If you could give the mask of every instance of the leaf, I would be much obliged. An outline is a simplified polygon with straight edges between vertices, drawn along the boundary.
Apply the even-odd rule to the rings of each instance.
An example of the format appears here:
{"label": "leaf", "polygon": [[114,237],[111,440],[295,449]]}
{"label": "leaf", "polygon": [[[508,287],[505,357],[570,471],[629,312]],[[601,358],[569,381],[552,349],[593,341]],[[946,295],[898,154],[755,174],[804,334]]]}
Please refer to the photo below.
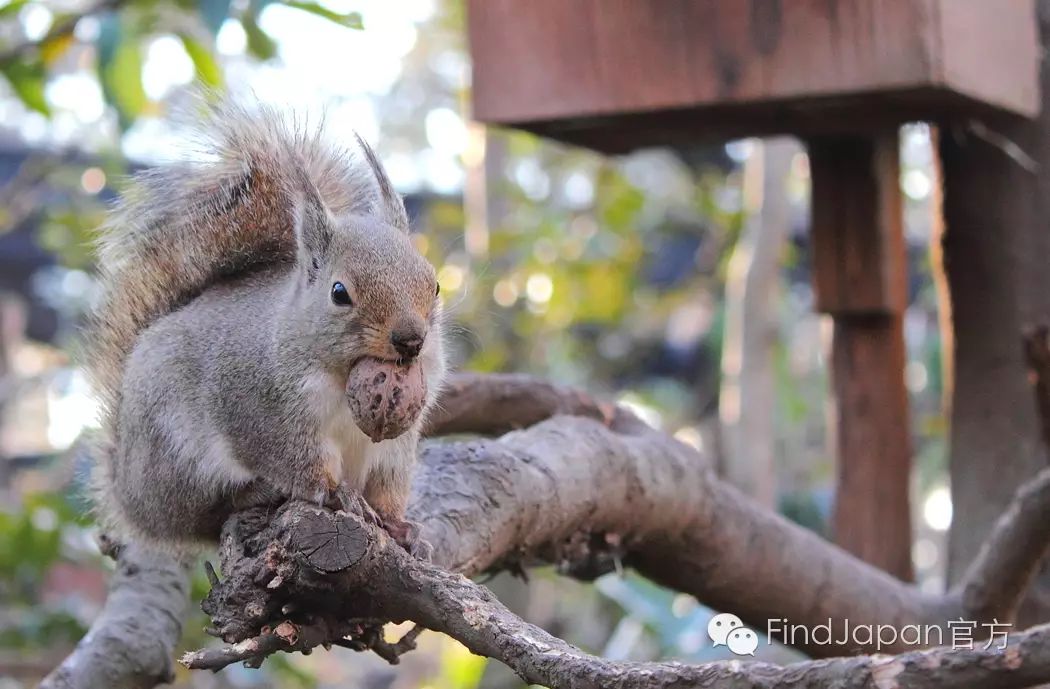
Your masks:
{"label": "leaf", "polygon": [[246,13],[242,19],[242,24],[246,34],[247,40],[247,48],[250,54],[262,60],[266,60],[275,56],[277,51],[277,47],[273,39],[260,28],[255,17],[250,13]]}
{"label": "leaf", "polygon": [[623,275],[623,268],[619,268],[611,261],[585,267],[582,281],[587,298],[579,301],[576,305],[579,318],[586,321],[614,323],[621,319],[630,297],[630,281],[633,276],[629,270]]}
{"label": "leaf", "polygon": [[5,18],[11,16],[19,12],[28,2],[28,0],[12,0],[0,7],[0,18]]}
{"label": "leaf", "polygon": [[42,42],[40,48],[40,55],[44,64],[50,66],[56,61],[76,42],[76,37],[71,33],[57,36],[49,40]]}
{"label": "leaf", "polygon": [[217,34],[228,15],[231,3],[231,0],[198,0],[197,4],[199,12],[205,24],[209,29],[213,35]]}
{"label": "leaf", "polygon": [[141,47],[137,37],[126,33],[114,14],[104,20],[98,37],[98,70],[106,99],[117,107],[122,127],[127,127],[146,108],[148,101],[142,82],[142,60]]}
{"label": "leaf", "polygon": [[116,13],[111,12],[106,14],[100,19],[99,32],[96,42],[96,47],[100,67],[112,61],[117,45],[121,39],[122,33],[119,17]]}
{"label": "leaf", "polygon": [[311,13],[345,27],[359,30],[363,28],[362,18],[360,13],[356,12],[344,13],[337,12],[327,8],[320,4],[309,0],[283,0],[283,4],[289,7]]}
{"label": "leaf", "polygon": [[0,69],[18,97],[27,107],[45,115],[50,115],[50,109],[45,96],[46,72],[42,63],[38,61],[31,62],[12,62],[0,65]]}
{"label": "leaf", "polygon": [[126,119],[131,120],[141,114],[148,101],[142,83],[142,57],[140,47],[136,41],[122,41],[115,53],[113,60],[104,71],[103,76],[114,104]]}
{"label": "leaf", "polygon": [[193,62],[198,76],[201,82],[212,87],[221,85],[223,81],[222,71],[211,50],[188,34],[180,34],[179,36],[187,53]]}

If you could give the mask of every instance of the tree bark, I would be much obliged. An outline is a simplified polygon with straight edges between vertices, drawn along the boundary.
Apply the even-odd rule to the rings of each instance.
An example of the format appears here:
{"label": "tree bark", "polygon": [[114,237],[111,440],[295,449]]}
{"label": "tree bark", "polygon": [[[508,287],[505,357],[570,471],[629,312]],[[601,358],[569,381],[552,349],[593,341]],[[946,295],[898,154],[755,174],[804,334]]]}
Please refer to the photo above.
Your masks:
{"label": "tree bark", "polygon": [[[262,507],[233,517],[223,531],[222,563],[228,579],[214,584],[205,604],[218,634],[233,645],[187,653],[181,661],[190,668],[215,670],[237,661],[256,666],[276,651],[307,650],[329,641],[360,650],[374,650],[392,663],[413,646],[420,625],[450,635],[474,653],[503,661],[528,683],[560,689],[649,689],[693,687],[827,687],[920,688],[1021,687],[1050,678],[1049,627],[1037,628],[1015,637],[1013,645],[989,644],[915,651],[893,658],[882,656],[804,662],[782,667],[764,663],[719,662],[693,666],[674,662],[621,662],[599,659],[525,622],[508,610],[484,587],[407,554],[379,528],[356,512],[332,512],[298,501],[284,505],[275,514]],[[375,624],[384,621],[414,620],[418,626],[397,643],[385,641]],[[288,612],[287,602],[312,602],[317,608]],[[245,637],[261,622],[259,634]],[[359,625],[344,620],[362,619]]]}
{"label": "tree bark", "polygon": [[[939,143],[944,189],[943,267],[949,288],[950,304],[953,332],[944,336],[945,343],[954,340],[954,370],[945,380],[951,380],[950,465],[953,499],[953,521],[949,538],[948,581],[957,581],[1018,486],[1046,464],[1019,335],[1026,326],[1050,322],[1050,220],[1050,89],[1050,76],[1044,52],[1041,75],[1044,108],[1036,120],[990,119],[941,126]],[[1037,12],[1042,44],[1050,40],[1050,1],[1039,0]]]}
{"label": "tree bark", "polygon": [[41,689],[145,689],[174,680],[173,649],[180,637],[189,591],[189,573],[186,565],[169,555],[133,543],[120,549],[116,569],[104,609],[71,655],[40,684]]}
{"label": "tree bark", "polygon": [[[526,623],[504,607],[485,587],[408,555],[376,526],[356,514],[336,513],[298,501],[284,505],[273,514],[261,507],[232,518],[223,531],[223,568],[231,573],[225,582],[215,581],[205,605],[219,634],[234,645],[186,653],[181,662],[189,668],[217,670],[237,661],[255,666],[277,650],[307,650],[331,640],[342,645],[346,629],[351,629],[349,648],[374,650],[394,664],[401,653],[414,647],[419,625],[394,644],[381,639],[378,631],[356,631],[342,620],[360,618],[397,621],[408,620],[451,636],[473,652],[504,662],[527,683],[560,689],[669,689],[682,687],[779,688],[871,687],[875,689],[936,687],[942,689],[1026,687],[1050,677],[1049,627],[1039,627],[1014,638],[1014,647],[941,648],[911,652],[895,657],[875,656],[800,663],[784,667],[763,663],[631,663],[602,660]],[[297,620],[287,617],[282,600],[312,601],[321,607]],[[268,612],[280,609],[280,616],[263,626],[257,635],[243,638],[245,617],[266,623]]]}

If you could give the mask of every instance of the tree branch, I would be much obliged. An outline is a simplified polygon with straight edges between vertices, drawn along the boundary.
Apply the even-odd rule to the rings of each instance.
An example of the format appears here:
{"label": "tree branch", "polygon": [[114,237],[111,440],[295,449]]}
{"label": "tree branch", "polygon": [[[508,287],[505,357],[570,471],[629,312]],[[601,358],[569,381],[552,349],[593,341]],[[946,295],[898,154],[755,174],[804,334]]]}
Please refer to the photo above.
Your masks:
{"label": "tree branch", "polygon": [[[663,687],[826,687],[919,688],[1021,687],[1050,678],[1050,627],[1041,627],[1016,637],[1007,650],[938,648],[889,658],[882,656],[803,662],[784,667],[763,663],[720,662],[694,666],[673,662],[647,663],[619,662],[597,658],[521,620],[502,605],[488,590],[464,577],[410,556],[378,527],[355,514],[335,513],[300,502],[286,504],[274,515],[244,513],[230,521],[224,531],[223,566],[233,574],[213,589],[204,605],[228,642],[244,631],[245,608],[259,619],[275,613],[273,628],[285,631],[245,638],[231,648],[188,653],[181,661],[191,668],[217,669],[240,659],[256,664],[275,650],[295,650],[333,640],[323,635],[328,619],[380,618],[398,621],[409,619],[455,638],[476,654],[498,659],[512,668],[525,682],[567,689],[659,689]],[[305,624],[282,616],[285,601],[315,601],[319,608],[307,614]]]}
{"label": "tree branch", "polygon": [[[637,568],[642,574],[765,629],[768,618],[811,627],[847,617],[852,625],[945,625],[948,620],[1008,621],[1049,539],[1050,480],[1042,478],[1020,494],[1014,508],[1005,515],[962,588],[943,596],[929,596],[859,561],[810,532],[760,508],[717,479],[707,458],[620,410],[608,413],[589,397],[517,376],[459,378],[432,432],[498,431],[513,418],[511,399],[536,419],[547,411],[577,410],[592,418],[556,417],[496,439],[429,444],[423,451],[408,516],[423,525],[422,534],[433,546],[435,566],[470,576],[490,570],[552,561],[571,574],[590,576],[612,569],[617,560]],[[311,638],[379,650],[385,647],[371,630],[382,621],[408,619],[451,634],[479,652],[497,653],[451,618],[442,622],[432,597],[401,594],[428,578],[474,604],[499,605],[459,576],[430,567],[412,569],[412,558],[386,561],[393,569],[377,569],[372,583],[345,578],[354,551],[366,552],[383,532],[319,524],[310,529],[288,530],[289,523],[261,519],[246,542],[223,537],[225,583],[213,590],[210,612],[230,607],[216,630],[231,645],[253,639],[272,648],[272,635],[282,622],[292,620],[305,650]],[[977,668],[959,668],[970,661],[994,673],[997,661],[960,652],[942,659],[943,650],[914,657],[915,645],[883,645],[885,652],[908,652],[899,665],[877,658],[829,661],[800,670],[780,669],[779,686],[797,686],[787,680],[826,667],[859,672],[868,664],[874,674],[899,671],[910,680],[929,670],[923,663],[944,659],[942,670],[973,678]],[[318,550],[331,539],[343,544],[323,570],[340,574],[318,580],[254,563],[300,562],[294,558],[268,560],[271,548],[294,554],[307,545]],[[590,658],[576,649],[489,607],[498,622],[550,645],[550,653],[608,670],[610,680],[627,667]],[[535,664],[505,637],[498,657],[529,678]],[[1034,674],[1042,672],[1035,640],[1005,654]],[[877,651],[874,643],[848,647],[814,646],[803,648],[813,656]],[[748,663],[747,681],[758,682],[773,672]],[[408,557],[397,548],[382,550],[381,557]],[[374,595],[380,583],[390,586],[385,597]],[[231,593],[225,582],[247,582]],[[320,612],[310,610],[320,590]],[[215,590],[228,592],[227,599],[214,599]],[[244,555],[227,552],[239,542]],[[262,581],[269,597],[258,599]],[[663,663],[648,670],[682,666]],[[79,682],[78,687],[113,686]],[[238,561],[249,568],[238,576]]]}
{"label": "tree branch", "polygon": [[1030,481],[1020,487],[1012,503],[993,528],[977,557],[953,594],[959,596],[962,609],[973,619],[985,621],[1014,619],[1018,608],[1050,547],[1048,536],[1050,521],[1050,469],[1044,469]]}
{"label": "tree branch", "polygon": [[[847,617],[858,624],[939,624],[966,614],[957,598],[926,597],[916,589],[860,561],[807,530],[762,509],[716,478],[707,458],[667,436],[651,430],[632,435],[617,433],[585,418],[558,417],[523,431],[508,434],[497,440],[435,445],[423,451],[408,516],[423,525],[422,535],[434,546],[434,561],[447,569],[470,575],[502,567],[553,561],[569,571],[595,571],[594,561],[605,560],[607,572],[617,558],[657,582],[692,595],[716,609],[730,611],[763,630],[771,617],[809,626]],[[820,646],[803,649],[817,657],[848,652],[842,648]],[[848,651],[875,651],[873,646]]]}
{"label": "tree branch", "polygon": [[40,685],[41,689],[67,689],[96,688],[147,689],[160,683],[174,681],[172,651],[180,636],[189,590],[189,574],[186,566],[168,554],[152,551],[136,544],[130,544],[120,549],[115,572],[104,608],[74,651]]}
{"label": "tree branch", "polygon": [[642,430],[648,427],[629,411],[614,404],[600,401],[583,391],[553,384],[528,375],[516,374],[493,374],[457,373],[450,377],[443,390],[437,407],[428,418],[424,431],[427,436],[447,435],[464,433],[493,436],[528,427],[556,415],[567,415],[594,419],[611,428],[626,432]]}
{"label": "tree branch", "polygon": [[[435,547],[435,562],[469,575],[503,566],[555,561],[574,574],[587,565],[580,534],[599,535],[585,543],[592,557],[604,557],[609,571],[613,558],[621,558],[648,577],[763,628],[771,617],[810,626],[845,617],[859,624],[940,624],[961,618],[978,622],[1011,621],[1050,543],[1050,472],[1043,472],[1020,490],[960,585],[944,596],[929,596],[833,547],[815,534],[755,505],[716,477],[708,459],[685,445],[650,429],[621,407],[612,415],[585,395],[520,376],[466,376],[455,386],[456,409],[462,412],[453,423],[436,425],[436,430],[478,431],[501,426],[514,415],[509,410],[487,416],[480,411],[500,409],[496,399],[512,399],[536,417],[577,408],[608,426],[630,429],[620,434],[579,419],[561,418],[500,439],[426,448],[416,480],[409,516],[423,524],[423,534]],[[819,658],[845,649],[823,646],[803,649]],[[874,648],[857,647],[849,652],[873,652]],[[585,400],[574,407],[563,400]]]}

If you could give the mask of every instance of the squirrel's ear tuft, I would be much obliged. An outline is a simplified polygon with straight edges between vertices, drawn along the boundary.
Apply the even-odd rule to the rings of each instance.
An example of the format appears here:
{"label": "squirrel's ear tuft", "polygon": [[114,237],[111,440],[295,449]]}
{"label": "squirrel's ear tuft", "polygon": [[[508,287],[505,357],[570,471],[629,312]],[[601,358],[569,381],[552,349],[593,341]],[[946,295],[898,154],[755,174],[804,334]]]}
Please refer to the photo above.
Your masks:
{"label": "squirrel's ear tuft", "polygon": [[319,266],[328,253],[332,238],[332,219],[317,190],[310,181],[306,179],[294,201],[293,212],[294,229],[298,246],[299,264],[305,267],[309,279],[311,283],[316,277]]}
{"label": "squirrel's ear tuft", "polygon": [[402,197],[397,193],[372,148],[355,132],[355,136],[377,184],[378,195],[373,206],[373,212],[390,224],[406,232],[409,232],[409,221]]}

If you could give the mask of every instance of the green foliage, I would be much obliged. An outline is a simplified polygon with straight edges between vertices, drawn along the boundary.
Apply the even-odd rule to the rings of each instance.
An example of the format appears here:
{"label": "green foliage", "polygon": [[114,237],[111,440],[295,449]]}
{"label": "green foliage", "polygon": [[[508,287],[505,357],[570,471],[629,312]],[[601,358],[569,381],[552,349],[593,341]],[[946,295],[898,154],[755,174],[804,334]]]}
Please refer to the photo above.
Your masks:
{"label": "green foliage", "polygon": [[479,686],[487,662],[486,658],[475,655],[459,643],[449,640],[445,643],[441,657],[441,666],[438,676],[428,684],[436,689],[474,689]]}
{"label": "green foliage", "polygon": [[86,525],[88,521],[66,497],[58,494],[35,494],[24,498],[22,509],[15,513],[0,512],[0,586],[11,585],[16,591],[29,591],[35,588],[46,569],[59,558],[61,551],[61,532],[64,525]]}
{"label": "green foliage", "polygon": [[788,366],[789,353],[783,343],[779,341],[773,346],[773,358],[775,382],[781,420],[789,425],[802,423],[811,412],[809,401],[796,384]]}
{"label": "green foliage", "polygon": [[[37,209],[38,243],[44,249],[55,254],[66,267],[87,271],[92,265],[94,260],[92,243],[97,229],[103,220],[106,206],[97,194],[84,190],[83,181],[85,175],[100,175],[107,180],[115,180],[126,174],[126,162],[118,157],[112,156],[93,161],[90,166],[82,163],[65,164],[44,160],[41,164],[51,168],[42,170],[41,176],[48,189],[49,202]],[[4,232],[15,218],[6,217],[0,208],[0,233]]]}
{"label": "green foliage", "polygon": [[319,685],[318,678],[312,673],[307,671],[296,665],[292,657],[285,654],[275,654],[266,660],[266,670],[273,675],[277,685],[283,689],[313,689]]}
{"label": "green foliage", "polygon": [[0,8],[0,19],[5,19],[16,15],[28,4],[29,0],[13,0]]}
{"label": "green foliage", "polygon": [[[258,59],[268,60],[277,54],[275,41],[258,24],[259,15],[268,4],[279,4],[320,17],[349,29],[363,29],[362,16],[356,12],[338,12],[312,0],[252,0],[244,11],[237,13],[231,0],[133,0],[118,6],[118,11],[104,10],[95,12],[100,28],[95,44],[96,68],[105,99],[117,110],[121,127],[128,128],[139,117],[158,108],[144,90],[142,81],[143,49],[153,37],[170,33],[178,37],[194,65],[198,79],[205,85],[218,88],[223,82],[222,69],[215,55],[214,39],[224,23],[231,20],[240,22],[246,34],[248,52]],[[0,70],[13,92],[26,107],[46,115],[52,111],[46,97],[46,85],[68,50],[77,43],[73,30],[76,17],[55,16],[52,31],[36,45],[15,37],[10,45],[0,42],[0,55],[6,47],[15,49],[0,58]],[[0,7],[0,34],[19,37],[18,16],[33,0],[11,0]]]}
{"label": "green foliage", "polygon": [[[642,624],[650,638],[664,654],[680,657],[693,655],[696,651],[688,642],[701,630],[706,629],[707,611],[701,608],[691,598],[659,586],[633,572],[622,576],[612,574],[606,575],[597,581],[598,590],[621,607],[624,615]],[[688,600],[687,606],[675,603],[683,600]]]}
{"label": "green foliage", "polygon": [[15,625],[0,628],[0,648],[13,649],[24,649],[45,648],[56,645],[64,645],[69,646],[76,643],[86,631],[85,625],[72,615],[63,611],[51,611],[38,606],[19,608],[19,619]]}
{"label": "green foliage", "polygon": [[129,31],[129,24],[118,15],[109,15],[102,20],[97,44],[99,76],[105,98],[116,106],[122,126],[126,127],[143,113],[148,101],[142,83],[142,55],[139,37],[133,31]]}
{"label": "green foliage", "polygon": [[219,87],[224,82],[221,68],[210,49],[188,33],[180,33],[179,36],[184,48],[194,64],[198,80],[203,84],[210,87]]}
{"label": "green foliage", "polygon": [[42,62],[34,60],[25,62],[17,61],[0,64],[0,69],[15,93],[24,104],[31,109],[46,115],[50,114],[50,109],[45,97],[46,72]]}
{"label": "green foliage", "polygon": [[301,0],[285,0],[284,4],[289,7],[297,9],[311,13],[345,27],[359,30],[363,28],[362,19],[360,13],[354,12],[346,13],[342,13],[331,10],[316,2]]}
{"label": "green foliage", "polygon": [[40,589],[48,569],[65,557],[63,535],[67,529],[78,529],[86,527],[88,520],[76,504],[64,495],[52,493],[26,495],[17,511],[0,511],[0,599],[14,613],[7,616],[12,622],[0,628],[0,648],[38,648],[57,643],[74,643],[85,631],[83,623],[64,609],[39,605]]}
{"label": "green foliage", "polygon": [[197,7],[200,15],[205,25],[213,36],[218,33],[229,14],[231,4],[231,0],[198,0]]}
{"label": "green foliage", "polygon": [[[471,257],[462,242],[464,218],[459,204],[439,202],[428,205],[426,255],[438,266],[448,304],[458,326],[465,366],[474,370],[531,372],[598,390],[631,387],[639,399],[660,409],[671,430],[680,422],[694,423],[699,405],[712,398],[710,390],[697,396],[696,386],[707,383],[675,376],[654,378],[647,368],[658,368],[666,350],[666,323],[673,315],[698,303],[711,303],[708,328],[699,327],[695,344],[715,362],[721,339],[719,302],[706,296],[720,287],[716,278],[740,223],[740,211],[721,207],[715,197],[725,194],[727,178],[716,171],[678,169],[681,193],[666,199],[641,186],[621,161],[550,144],[522,132],[489,132],[487,147],[498,152],[498,165],[488,176],[490,207],[487,253]],[[651,273],[675,257],[681,264],[674,279],[656,283]],[[559,191],[583,179],[589,192],[578,199],[566,199]],[[452,277],[466,276],[462,285],[445,283],[446,270]],[[686,253],[677,255],[670,247],[681,245]],[[530,176],[543,176],[538,186]],[[669,208],[677,220],[667,221]]]}
{"label": "green foliage", "polygon": [[258,24],[258,16],[265,3],[258,0],[252,0],[248,9],[240,19],[247,36],[247,48],[249,53],[260,60],[267,60],[273,58],[277,52],[277,45],[270,36],[263,31]]}

